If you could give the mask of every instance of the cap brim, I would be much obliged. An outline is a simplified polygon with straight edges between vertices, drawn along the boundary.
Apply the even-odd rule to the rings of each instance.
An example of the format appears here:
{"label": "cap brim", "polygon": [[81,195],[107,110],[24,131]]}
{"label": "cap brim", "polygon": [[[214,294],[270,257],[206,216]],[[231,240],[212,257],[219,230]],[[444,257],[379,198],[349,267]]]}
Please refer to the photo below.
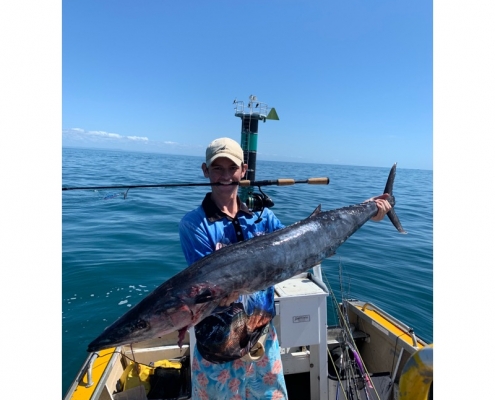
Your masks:
{"label": "cap brim", "polygon": [[210,166],[212,162],[219,158],[227,158],[234,162],[237,166],[240,166],[242,164],[242,160],[240,160],[236,157],[230,154],[226,153],[221,153],[214,155],[211,159],[206,162],[208,168]]}

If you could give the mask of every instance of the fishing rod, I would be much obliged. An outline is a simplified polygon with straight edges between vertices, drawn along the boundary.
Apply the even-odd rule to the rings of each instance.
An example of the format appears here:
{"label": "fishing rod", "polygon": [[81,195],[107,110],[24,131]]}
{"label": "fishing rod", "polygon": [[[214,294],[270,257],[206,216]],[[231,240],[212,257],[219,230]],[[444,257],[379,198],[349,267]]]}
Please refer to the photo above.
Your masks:
{"label": "fishing rod", "polygon": [[[120,189],[143,188],[172,187],[208,186],[217,186],[224,185],[221,183],[172,183],[154,184],[132,185],[122,185],[100,186],[69,187],[62,187],[62,191],[73,190],[87,190],[110,189]],[[233,182],[227,185],[236,185],[243,187],[255,186],[256,187],[272,185],[284,186],[296,184],[329,184],[330,180],[328,177],[322,177],[318,178],[310,178],[303,180],[287,179],[285,178],[273,180],[262,180],[258,181],[242,180],[238,182]]]}
{"label": "fishing rod", "polygon": [[[254,211],[262,211],[264,207],[272,207],[274,204],[272,200],[261,190],[261,186],[277,185],[278,186],[285,186],[297,184],[322,184],[327,185],[331,180],[327,177],[321,177],[317,178],[310,178],[302,180],[297,180],[288,178],[284,178],[272,180],[262,180],[258,181],[244,180],[237,182],[233,182],[227,185],[237,185],[241,187],[251,187],[256,186],[262,194],[254,193],[246,200],[247,206]],[[147,188],[170,187],[212,186],[218,186],[224,184],[207,182],[208,183],[174,183],[154,184],[132,185],[91,186],[77,187],[62,187],[62,191],[75,190],[88,190],[111,189],[127,189],[124,194],[124,199],[127,198],[128,191],[132,188]],[[111,195],[104,198],[106,200],[116,197],[116,195]]]}
{"label": "fishing rod", "polygon": [[[364,394],[366,400],[370,400],[373,392],[378,396],[377,391],[371,379],[370,375],[358,350],[350,328],[351,326],[347,309],[348,303],[347,297],[344,296],[343,281],[343,269],[341,263],[339,266],[339,281],[342,300],[342,309],[339,308],[339,320],[341,321],[343,342],[346,345],[341,344],[342,354],[345,354],[348,366],[345,370],[346,379],[349,384],[348,390],[351,390],[350,394],[353,398],[352,388],[356,391],[358,398],[360,398],[358,392],[363,390]],[[360,379],[356,380],[356,374]],[[351,381],[354,386],[350,385]]]}

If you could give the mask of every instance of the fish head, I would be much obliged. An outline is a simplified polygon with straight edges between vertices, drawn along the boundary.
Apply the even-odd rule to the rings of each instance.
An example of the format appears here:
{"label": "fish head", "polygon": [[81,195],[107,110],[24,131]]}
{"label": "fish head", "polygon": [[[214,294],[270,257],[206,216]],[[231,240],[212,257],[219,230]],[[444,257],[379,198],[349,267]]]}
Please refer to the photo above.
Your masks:
{"label": "fish head", "polygon": [[87,352],[93,352],[112,347],[139,342],[161,337],[175,331],[181,331],[195,325],[211,313],[219,303],[219,299],[211,297],[211,291],[201,290],[199,294],[196,290],[192,297],[190,291],[183,293],[176,291],[165,293],[159,290],[152,293],[109,326],[94,340],[88,346]]}

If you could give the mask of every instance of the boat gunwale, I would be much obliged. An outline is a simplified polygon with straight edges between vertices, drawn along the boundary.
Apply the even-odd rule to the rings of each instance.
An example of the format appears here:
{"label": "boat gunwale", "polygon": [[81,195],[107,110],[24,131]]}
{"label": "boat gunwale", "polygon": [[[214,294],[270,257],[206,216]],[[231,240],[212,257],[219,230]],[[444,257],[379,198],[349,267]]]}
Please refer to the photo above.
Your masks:
{"label": "boat gunwale", "polygon": [[[64,396],[64,400],[93,399],[98,399],[107,383],[108,378],[112,371],[116,362],[122,358],[121,346],[118,346],[90,353],[86,359],[76,378],[73,382]],[[90,382],[83,383],[84,377],[88,376],[88,369],[92,367],[91,373],[92,377],[92,383]],[[97,355],[95,362],[100,359],[101,363],[99,365],[95,365],[91,361],[95,354]]]}

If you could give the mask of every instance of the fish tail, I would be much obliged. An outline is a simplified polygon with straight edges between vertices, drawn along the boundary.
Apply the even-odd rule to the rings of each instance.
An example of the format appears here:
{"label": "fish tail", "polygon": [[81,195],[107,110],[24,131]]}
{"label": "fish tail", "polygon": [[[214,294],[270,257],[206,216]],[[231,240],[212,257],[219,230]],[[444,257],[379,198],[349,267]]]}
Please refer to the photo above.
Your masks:
{"label": "fish tail", "polygon": [[393,186],[395,178],[396,172],[396,167],[397,163],[394,163],[391,169],[385,186],[384,193],[389,194],[389,202],[392,206],[391,210],[386,214],[392,223],[400,233],[405,234],[407,233],[403,228],[395,211],[393,207],[395,206],[395,198],[393,194]]}

